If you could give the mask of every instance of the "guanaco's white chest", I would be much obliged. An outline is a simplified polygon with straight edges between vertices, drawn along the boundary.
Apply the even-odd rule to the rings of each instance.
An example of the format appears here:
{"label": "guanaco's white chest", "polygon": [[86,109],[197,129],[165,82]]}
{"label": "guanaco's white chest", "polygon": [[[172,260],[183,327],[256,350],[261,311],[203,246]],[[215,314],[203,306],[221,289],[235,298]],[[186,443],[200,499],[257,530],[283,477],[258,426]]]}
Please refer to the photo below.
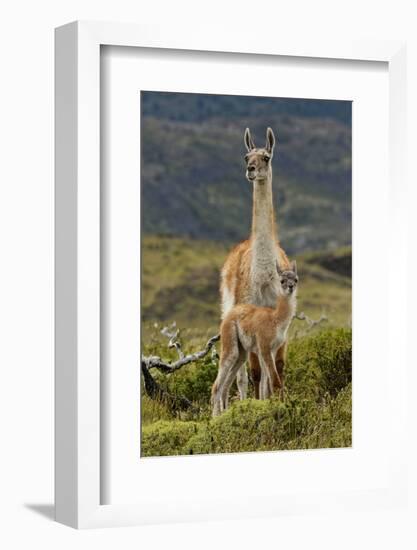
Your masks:
{"label": "guanaco's white chest", "polygon": [[275,307],[277,297],[279,290],[279,280],[276,267],[276,252],[274,248],[266,245],[262,246],[258,243],[255,243],[253,253],[254,257],[252,262],[250,278],[251,276],[251,298],[250,303],[260,306]]}

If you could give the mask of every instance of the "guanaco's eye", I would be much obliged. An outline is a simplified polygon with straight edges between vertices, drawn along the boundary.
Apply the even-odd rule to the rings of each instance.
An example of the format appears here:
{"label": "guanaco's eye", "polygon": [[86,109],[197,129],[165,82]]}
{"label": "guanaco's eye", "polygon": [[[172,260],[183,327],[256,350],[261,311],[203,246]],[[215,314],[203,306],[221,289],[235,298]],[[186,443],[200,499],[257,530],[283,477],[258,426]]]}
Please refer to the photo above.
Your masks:
{"label": "guanaco's eye", "polygon": [[245,155],[244,159],[247,163],[249,159],[249,155]]}
{"label": "guanaco's eye", "polygon": [[298,284],[298,280],[299,280],[297,276],[295,279],[296,284],[297,282]]}
{"label": "guanaco's eye", "polygon": [[264,155],[263,159],[265,162],[269,162],[270,158],[271,157],[265,156]]}

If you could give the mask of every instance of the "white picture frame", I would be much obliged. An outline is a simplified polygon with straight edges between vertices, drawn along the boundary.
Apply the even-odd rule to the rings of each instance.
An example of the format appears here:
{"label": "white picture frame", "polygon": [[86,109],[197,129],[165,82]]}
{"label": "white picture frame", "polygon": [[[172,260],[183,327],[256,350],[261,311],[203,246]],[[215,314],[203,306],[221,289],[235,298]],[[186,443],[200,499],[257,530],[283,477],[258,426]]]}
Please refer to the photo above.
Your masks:
{"label": "white picture frame", "polygon": [[[302,40],[280,42],[279,38],[262,35],[248,42],[245,32],[237,30],[214,36],[210,29],[190,29],[188,36],[182,36],[168,27],[145,27],[125,24],[77,22],[56,29],[56,276],[56,471],[56,520],[76,528],[115,526],[157,522],[208,518],[237,517],[245,514],[245,509],[238,506],[230,513],[231,500],[207,503],[206,507],[192,517],[184,517],[175,502],[167,500],[163,511],[151,503],[146,510],[132,504],[101,504],[101,464],[100,341],[100,50],[102,45],[222,52],[294,57],[387,62],[389,72],[389,131],[390,189],[394,207],[391,221],[393,242],[405,243],[406,228],[402,215],[406,204],[402,191],[405,187],[405,44],[400,42],[370,41],[333,42]],[[399,427],[395,450],[390,457],[390,475],[384,491],[368,490],[355,495],[342,492],[338,495],[294,494],[272,506],[268,501],[255,512],[257,516],[293,512],[307,512],[330,506],[344,509],[350,506],[398,505],[405,498],[406,480],[403,469],[405,458],[403,434]],[[396,421],[403,419],[405,424],[406,362],[405,345],[399,347],[396,369],[396,392],[390,403],[397,407]],[[405,319],[404,305],[389,302],[390,314]],[[407,252],[405,246],[397,248],[397,261],[404,266]],[[406,331],[397,333],[404,345]]]}

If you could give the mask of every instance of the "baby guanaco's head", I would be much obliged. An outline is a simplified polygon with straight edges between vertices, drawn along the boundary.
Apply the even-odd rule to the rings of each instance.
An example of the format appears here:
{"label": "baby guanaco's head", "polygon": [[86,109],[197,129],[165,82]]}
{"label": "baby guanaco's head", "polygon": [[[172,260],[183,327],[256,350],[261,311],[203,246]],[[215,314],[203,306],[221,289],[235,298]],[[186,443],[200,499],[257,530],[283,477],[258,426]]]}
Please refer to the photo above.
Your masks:
{"label": "baby guanaco's head", "polygon": [[277,270],[279,278],[280,290],[282,294],[289,296],[294,294],[295,296],[297,290],[299,278],[298,280],[296,260],[291,262],[290,269],[286,270],[281,270],[279,265],[277,261]]}

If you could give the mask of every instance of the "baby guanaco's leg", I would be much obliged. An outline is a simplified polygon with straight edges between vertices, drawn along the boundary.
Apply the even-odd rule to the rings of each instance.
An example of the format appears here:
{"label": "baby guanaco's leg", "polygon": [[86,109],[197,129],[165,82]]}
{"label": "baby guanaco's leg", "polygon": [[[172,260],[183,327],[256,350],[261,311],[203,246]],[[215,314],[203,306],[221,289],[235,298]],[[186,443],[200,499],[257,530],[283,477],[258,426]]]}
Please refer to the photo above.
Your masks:
{"label": "baby guanaco's leg", "polygon": [[[280,396],[283,397],[284,381],[284,367],[286,354],[287,344],[285,341],[278,349],[275,354],[275,365],[281,384],[280,392]],[[263,394],[260,399],[268,399],[272,394],[272,389],[269,383],[265,383],[264,386]]]}
{"label": "baby guanaco's leg", "polygon": [[284,369],[286,357],[287,347],[287,342],[284,342],[281,346],[277,351],[275,359],[275,362],[276,368],[282,384],[281,394],[283,393],[284,383]]}
{"label": "baby guanaco's leg", "polygon": [[272,353],[269,347],[265,346],[260,348],[262,367],[266,372],[268,379],[270,392],[273,394],[280,392],[282,388],[282,383],[279,375],[275,365],[275,358]]}
{"label": "baby guanaco's leg", "polygon": [[212,388],[212,396],[213,416],[217,416],[227,407],[228,395],[228,389],[231,385],[230,380],[233,371],[235,372],[234,376],[236,376],[236,364],[239,359],[239,349],[237,332],[234,321],[223,322],[221,329],[221,351],[218,374]]}
{"label": "baby guanaco's leg", "polygon": [[266,369],[261,367],[261,379],[259,389],[259,399],[263,400],[268,398],[270,397],[269,378]]}
{"label": "baby guanaco's leg", "polygon": [[238,343],[238,351],[239,355],[233,366],[229,368],[225,378],[223,389],[223,394],[222,398],[224,405],[224,411],[228,406],[228,401],[230,389],[232,385],[238,374],[242,368],[246,359],[246,353],[242,347]]}
{"label": "baby guanaco's leg", "polygon": [[241,368],[238,370],[237,377],[237,385],[239,393],[240,399],[243,400],[247,398],[248,380],[248,375],[246,365],[243,364]]}

